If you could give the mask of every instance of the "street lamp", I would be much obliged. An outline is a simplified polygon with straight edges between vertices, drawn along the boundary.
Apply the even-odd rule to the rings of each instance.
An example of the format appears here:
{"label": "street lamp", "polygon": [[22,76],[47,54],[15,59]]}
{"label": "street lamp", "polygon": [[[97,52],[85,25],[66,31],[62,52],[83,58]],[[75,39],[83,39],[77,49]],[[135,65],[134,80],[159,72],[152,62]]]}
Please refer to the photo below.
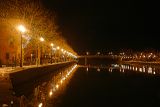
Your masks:
{"label": "street lamp", "polygon": [[61,47],[57,46],[57,50],[61,49],[59,48]]}
{"label": "street lamp", "polygon": [[18,29],[21,33],[21,54],[20,63],[20,67],[23,67],[23,62],[22,59],[23,61],[22,57],[22,53],[23,55],[22,50],[22,34],[26,32],[26,28],[22,25],[20,25],[19,24]]}
{"label": "street lamp", "polygon": [[49,44],[51,45],[51,65],[52,63],[52,51],[54,44],[53,43]]}
{"label": "street lamp", "polygon": [[44,40],[44,38],[42,37],[40,37],[40,41],[43,42]]}
{"label": "street lamp", "polygon": [[[41,46],[41,52],[40,56],[41,56],[40,60],[40,64],[42,64],[42,44]],[[40,37],[40,41],[43,42],[44,42],[44,38],[42,37]]]}

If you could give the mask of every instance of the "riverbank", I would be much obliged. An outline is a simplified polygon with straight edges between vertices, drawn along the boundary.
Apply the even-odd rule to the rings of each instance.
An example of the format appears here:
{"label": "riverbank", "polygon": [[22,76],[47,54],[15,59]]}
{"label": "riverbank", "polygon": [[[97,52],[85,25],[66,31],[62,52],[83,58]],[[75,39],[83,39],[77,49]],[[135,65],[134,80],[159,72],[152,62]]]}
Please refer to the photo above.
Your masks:
{"label": "riverbank", "polygon": [[160,64],[160,62],[156,61],[152,62],[154,61],[151,62],[141,61],[121,61],[121,63],[131,63],[135,64],[133,63],[142,64],[156,64],[156,65]]}
{"label": "riverbank", "polygon": [[11,89],[13,89],[13,85],[25,84],[25,82],[30,81],[36,80],[34,79],[40,77],[41,77],[46,74],[50,72],[54,72],[56,70],[71,64],[76,63],[74,62],[62,62],[64,63],[59,63],[46,65],[42,65],[37,67],[38,66],[25,66],[22,68],[18,67],[13,69],[14,68],[1,68],[0,77],[0,105],[5,104],[9,105],[9,107],[11,106],[11,101],[16,102],[13,96],[13,94],[15,94],[13,90]]}

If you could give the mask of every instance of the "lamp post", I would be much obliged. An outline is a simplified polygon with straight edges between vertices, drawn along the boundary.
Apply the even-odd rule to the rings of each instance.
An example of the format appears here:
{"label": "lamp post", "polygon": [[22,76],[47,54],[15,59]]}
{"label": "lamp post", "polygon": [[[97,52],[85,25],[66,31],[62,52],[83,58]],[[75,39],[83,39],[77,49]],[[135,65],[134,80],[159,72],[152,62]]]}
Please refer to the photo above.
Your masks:
{"label": "lamp post", "polygon": [[56,49],[57,49],[57,63],[58,63],[60,59],[59,58],[59,53],[60,47],[58,45]]}
{"label": "lamp post", "polygon": [[51,65],[52,63],[52,50],[54,45],[55,44],[51,43]]}
{"label": "lamp post", "polygon": [[23,67],[23,57],[22,53],[23,55],[22,48],[22,35],[25,31],[26,33],[26,30],[24,26],[23,25],[19,25],[18,28],[19,32],[20,30],[21,36],[21,41],[20,39],[21,43],[20,41],[21,46],[21,50],[20,61],[20,67]]}
{"label": "lamp post", "polygon": [[[41,50],[40,57],[41,55],[40,60],[40,64],[42,64],[42,44],[41,46]],[[44,40],[44,38],[42,37],[40,37],[40,41],[43,42]]]}

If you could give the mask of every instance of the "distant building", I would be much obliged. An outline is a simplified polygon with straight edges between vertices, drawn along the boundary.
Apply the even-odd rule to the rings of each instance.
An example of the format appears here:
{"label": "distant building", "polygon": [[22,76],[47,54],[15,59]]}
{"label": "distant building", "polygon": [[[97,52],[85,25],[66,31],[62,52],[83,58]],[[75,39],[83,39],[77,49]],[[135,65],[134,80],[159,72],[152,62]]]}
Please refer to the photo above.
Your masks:
{"label": "distant building", "polygon": [[10,27],[6,25],[1,23],[0,26],[0,66],[4,65],[9,66],[17,65],[19,64],[20,50],[19,52],[20,48],[20,36],[14,32],[16,31],[10,28],[8,28]]}

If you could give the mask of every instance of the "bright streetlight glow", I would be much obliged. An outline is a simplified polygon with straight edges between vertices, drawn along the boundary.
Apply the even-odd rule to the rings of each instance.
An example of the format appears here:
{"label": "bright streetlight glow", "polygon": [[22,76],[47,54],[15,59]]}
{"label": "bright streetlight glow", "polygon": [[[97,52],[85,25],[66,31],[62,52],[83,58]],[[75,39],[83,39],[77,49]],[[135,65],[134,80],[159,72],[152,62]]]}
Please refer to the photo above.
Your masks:
{"label": "bright streetlight glow", "polygon": [[51,44],[52,48],[54,45],[52,42]]}
{"label": "bright streetlight glow", "polygon": [[38,107],[42,107],[43,104],[41,102],[38,106]]}
{"label": "bright streetlight glow", "polygon": [[[23,67],[23,57],[22,52],[23,54],[22,50],[23,52],[22,47],[22,35],[21,33],[21,38],[20,36],[21,40],[21,43],[20,41],[21,46],[21,50],[20,63],[20,67]],[[18,28],[18,30],[22,33],[23,33],[26,31],[25,27],[23,25],[19,25]]]}
{"label": "bright streetlight glow", "polygon": [[59,87],[58,83],[56,86],[57,90]]}
{"label": "bright streetlight glow", "polygon": [[52,96],[53,92],[51,91],[50,90],[49,95]]}
{"label": "bright streetlight glow", "polygon": [[57,50],[61,49],[59,48],[61,47],[57,46]]}
{"label": "bright streetlight glow", "polygon": [[42,37],[40,37],[40,41],[43,42],[44,40],[44,38]]}
{"label": "bright streetlight glow", "polygon": [[19,31],[23,33],[27,30],[26,29],[23,25],[19,25],[18,28]]}

